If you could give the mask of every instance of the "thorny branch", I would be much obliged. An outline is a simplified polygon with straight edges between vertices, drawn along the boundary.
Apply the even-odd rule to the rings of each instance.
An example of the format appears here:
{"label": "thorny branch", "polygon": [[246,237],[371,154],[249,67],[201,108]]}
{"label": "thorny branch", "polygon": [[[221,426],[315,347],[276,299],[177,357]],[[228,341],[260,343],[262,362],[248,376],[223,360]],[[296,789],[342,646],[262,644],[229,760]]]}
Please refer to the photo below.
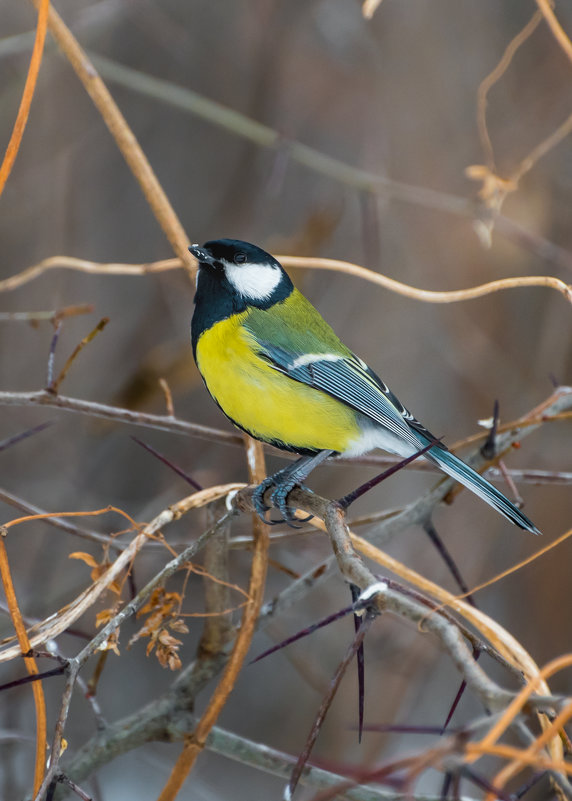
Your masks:
{"label": "thorny branch", "polygon": [[[179,434],[235,447],[242,447],[242,438],[240,434],[193,423],[167,415],[152,414],[61,395],[55,395],[45,390],[32,392],[10,392],[0,391],[0,406],[43,406],[139,426]],[[519,481],[528,481],[532,483],[572,483],[572,474],[566,471],[516,470],[507,470],[508,475]],[[568,418],[570,413],[566,408],[561,412],[543,412],[535,418],[529,415],[527,418],[509,422],[499,427],[499,433],[510,431],[518,431],[520,437],[524,436],[524,429],[548,422]],[[373,454],[361,457],[343,458],[339,457],[326,461],[327,465],[370,465],[382,468],[396,463],[395,458]],[[417,459],[406,469],[437,471],[434,467]],[[466,439],[462,444],[469,444],[485,438],[487,433],[480,433]],[[264,450],[275,453],[283,458],[294,458],[268,446]],[[501,478],[500,472],[491,464],[491,477]],[[563,387],[557,391],[567,392],[567,388]]]}
{"label": "thorny branch", "polygon": [[[426,606],[379,580],[364,564],[356,553],[341,509],[335,504],[301,490],[295,490],[291,498],[302,509],[325,521],[339,567],[344,577],[364,590],[382,586],[377,598],[380,608],[422,625],[438,637],[469,686],[489,709],[503,709],[513,696],[495,684],[475,662],[459,628],[446,614],[428,614]],[[218,523],[189,548],[163,568],[152,581],[101,630],[69,664],[67,681],[51,753],[58,755],[74,686],[80,669],[99,648],[104,647],[108,637],[143,604],[154,587],[161,585],[223,525],[227,524],[228,516],[224,516]],[[198,493],[159,515],[152,523],[142,529],[101,578],[98,586],[70,605],[59,617],[56,628],[39,627],[31,642],[38,643],[65,630],[78,615],[94,602],[98,595],[132,559],[150,535],[181,515],[191,506],[211,501],[241,487],[240,484]],[[547,401],[522,419],[523,429],[515,425],[497,437],[497,458],[517,439],[521,439],[552,416],[572,406],[572,390],[560,387]],[[445,480],[425,496],[398,514],[379,524],[373,537],[379,542],[412,523],[421,522],[429,516],[435,505],[448,494],[452,482]],[[207,665],[197,661],[185,678],[193,680],[184,688],[183,674],[154,710],[154,715],[159,708],[163,717],[166,704],[170,706],[174,699],[180,705],[180,693],[184,692],[187,701],[186,709],[190,711],[195,692],[204,686],[204,682],[227,663],[227,649],[223,646],[222,651]],[[77,757],[81,770],[75,774],[73,758],[69,773],[72,779],[80,780],[102,759],[111,758],[115,752],[105,748],[89,757],[84,753]],[[533,676],[537,668],[529,657],[519,653],[518,668]],[[133,747],[141,742],[141,719],[132,719],[133,739],[125,738]],[[250,489],[245,489],[236,496],[236,502],[241,509],[250,510]],[[43,787],[44,791],[59,769],[59,756],[51,761]],[[146,719],[145,730],[152,733],[151,739],[162,738],[168,735],[158,733],[157,725]],[[19,650],[13,647],[0,653],[0,659],[12,658]],[[544,686],[540,688],[543,696],[549,696],[549,688]],[[353,540],[360,548],[367,547],[355,536]],[[273,613],[281,606],[279,601],[273,605]],[[558,782],[565,787],[565,781],[558,775]],[[462,602],[456,602],[455,610],[462,608]],[[296,582],[292,582],[291,593],[295,591]],[[488,631],[494,631],[494,625],[490,623]],[[530,419],[539,421],[526,426]],[[104,733],[98,735],[99,740],[106,738]],[[477,453],[473,461],[480,461]],[[42,799],[42,791],[36,796]]]}
{"label": "thorny branch", "polygon": [[[353,549],[343,515],[335,503],[303,490],[296,490],[294,501],[298,507],[325,519],[343,575],[370,592],[371,601],[380,611],[389,612],[414,623],[437,637],[470,688],[489,710],[502,711],[513,701],[514,693],[506,690],[493,681],[473,659],[471,651],[465,643],[461,631],[449,617],[440,613],[429,614],[426,606],[389,583],[379,579],[363,564]],[[170,690],[144,709],[97,734],[66,766],[66,775],[79,782],[94,770],[118,754],[151,740],[184,740],[187,732],[193,728],[189,714],[195,694],[204,686],[205,675],[196,670],[201,660],[183,671]],[[90,642],[71,664],[79,666],[126,616],[134,611],[135,601]],[[236,495],[236,502],[240,508],[250,510],[250,488]],[[516,729],[528,746],[532,736],[519,718]],[[561,764],[558,740],[553,740],[551,745],[554,764]],[[556,780],[567,794],[570,790],[567,781],[560,771],[555,771]],[[538,688],[546,697],[548,689],[536,668],[534,676],[539,683]],[[538,700],[543,710],[555,702],[543,697]],[[152,583],[164,580],[165,572],[161,571]],[[67,695],[61,708],[63,713],[67,713]],[[218,670],[224,665],[225,657],[221,653]],[[138,597],[151,591],[147,586]],[[225,516],[218,524],[223,524],[229,519]],[[206,673],[209,679],[214,665]],[[177,560],[182,564],[183,553]]]}

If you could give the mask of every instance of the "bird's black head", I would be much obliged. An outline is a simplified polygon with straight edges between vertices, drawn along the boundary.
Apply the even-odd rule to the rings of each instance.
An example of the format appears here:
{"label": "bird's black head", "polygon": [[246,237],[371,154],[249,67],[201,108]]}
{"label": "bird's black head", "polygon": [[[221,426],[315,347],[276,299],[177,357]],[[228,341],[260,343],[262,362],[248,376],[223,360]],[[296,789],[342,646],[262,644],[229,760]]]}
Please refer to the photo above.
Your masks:
{"label": "bird's black head", "polygon": [[193,319],[193,341],[203,331],[218,321],[245,310],[250,306],[265,309],[287,298],[293,290],[293,284],[281,265],[273,256],[255,245],[240,240],[228,239],[211,240],[201,246],[193,244],[189,249],[199,263],[195,301],[196,307]]}
{"label": "bird's black head", "polygon": [[278,261],[268,253],[255,245],[240,240],[228,239],[207,241],[203,246],[193,245],[188,249],[199,261],[199,273],[197,283],[197,294],[203,294],[203,290],[219,293],[232,294],[239,305],[253,305],[264,308],[288,296],[292,290],[293,286],[288,276]]}

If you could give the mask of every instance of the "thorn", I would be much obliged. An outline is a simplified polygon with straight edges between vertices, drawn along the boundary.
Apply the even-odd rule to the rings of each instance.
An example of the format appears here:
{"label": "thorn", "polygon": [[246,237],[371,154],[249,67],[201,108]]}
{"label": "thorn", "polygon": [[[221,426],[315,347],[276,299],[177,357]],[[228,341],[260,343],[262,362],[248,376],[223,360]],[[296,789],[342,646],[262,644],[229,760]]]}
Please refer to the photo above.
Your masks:
{"label": "thorn", "polygon": [[196,490],[199,491],[203,490],[202,486],[180,468],[178,467],[151,446],[138,438],[135,435],[131,435],[131,439],[135,441],[139,445],[148,451],[182,478]]}
{"label": "thorn", "polygon": [[423,455],[439,442],[439,439],[434,439],[423,448],[412,455],[402,460],[376,476],[353,491],[344,496],[337,501],[338,505],[345,511],[353,502],[383,481],[416,459]]}
{"label": "thorn", "polygon": [[4,440],[0,442],[0,452],[23,440],[37,433],[38,433],[54,424],[54,421],[47,421],[25,431]]}
{"label": "thorn", "polygon": [[62,326],[62,322],[60,318],[55,324],[55,330],[51,342],[48,356],[46,384],[46,391],[56,395],[57,393],[53,386],[54,380],[54,369],[55,353]]}

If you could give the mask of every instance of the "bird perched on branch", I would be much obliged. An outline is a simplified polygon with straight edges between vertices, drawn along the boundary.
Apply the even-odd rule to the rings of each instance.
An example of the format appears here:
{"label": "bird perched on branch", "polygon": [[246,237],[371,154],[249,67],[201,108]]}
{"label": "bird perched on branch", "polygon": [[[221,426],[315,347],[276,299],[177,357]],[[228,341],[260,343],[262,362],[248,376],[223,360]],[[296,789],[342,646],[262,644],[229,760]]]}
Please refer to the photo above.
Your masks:
{"label": "bird perched on branch", "polygon": [[189,247],[199,264],[192,328],[193,354],[209,393],[233,424],[257,439],[302,456],[257,486],[252,500],[263,521],[269,508],[264,501],[265,492],[273,487],[270,499],[288,523],[295,518],[287,502],[291,489],[302,484],[312,470],[330,455],[358,456],[377,447],[406,458],[431,445],[423,456],[476,494],[517,526],[539,534],[533,523],[497,489],[447,449],[403,405],[379,377],[342,343],[320,314],[296,288],[279,262],[261,248],[241,240],[221,239]]}

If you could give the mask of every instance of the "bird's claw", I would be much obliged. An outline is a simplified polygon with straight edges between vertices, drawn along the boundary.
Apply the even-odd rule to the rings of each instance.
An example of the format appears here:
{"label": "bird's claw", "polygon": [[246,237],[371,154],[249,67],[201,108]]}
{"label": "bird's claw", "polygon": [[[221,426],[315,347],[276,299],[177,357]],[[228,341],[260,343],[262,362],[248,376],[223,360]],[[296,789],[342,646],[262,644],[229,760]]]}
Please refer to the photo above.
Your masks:
{"label": "bird's claw", "polygon": [[[270,525],[275,525],[284,522],[289,526],[296,529],[301,527],[294,522],[297,518],[295,516],[295,509],[287,505],[287,500],[290,493],[298,484],[291,479],[281,480],[279,476],[269,476],[261,484],[256,487],[253,493],[252,499],[255,510],[262,521]],[[264,496],[267,490],[274,486],[270,499],[273,507],[277,508],[283,518],[277,521],[266,519],[266,513],[271,509],[264,500]],[[311,519],[314,515],[310,515],[304,518],[297,521],[303,523]]]}
{"label": "bird's claw", "polygon": [[266,479],[259,484],[254,490],[252,496],[252,502],[255,510],[259,517],[263,519],[270,507],[264,502],[264,495],[266,491],[272,484],[267,477]]}
{"label": "bird's claw", "polygon": [[269,525],[276,525],[283,521],[280,520],[276,521],[265,518],[266,514],[271,508],[264,502],[264,496],[266,492],[274,483],[271,477],[267,477],[263,482],[254,489],[252,497],[252,501],[257,515],[263,522]]}

